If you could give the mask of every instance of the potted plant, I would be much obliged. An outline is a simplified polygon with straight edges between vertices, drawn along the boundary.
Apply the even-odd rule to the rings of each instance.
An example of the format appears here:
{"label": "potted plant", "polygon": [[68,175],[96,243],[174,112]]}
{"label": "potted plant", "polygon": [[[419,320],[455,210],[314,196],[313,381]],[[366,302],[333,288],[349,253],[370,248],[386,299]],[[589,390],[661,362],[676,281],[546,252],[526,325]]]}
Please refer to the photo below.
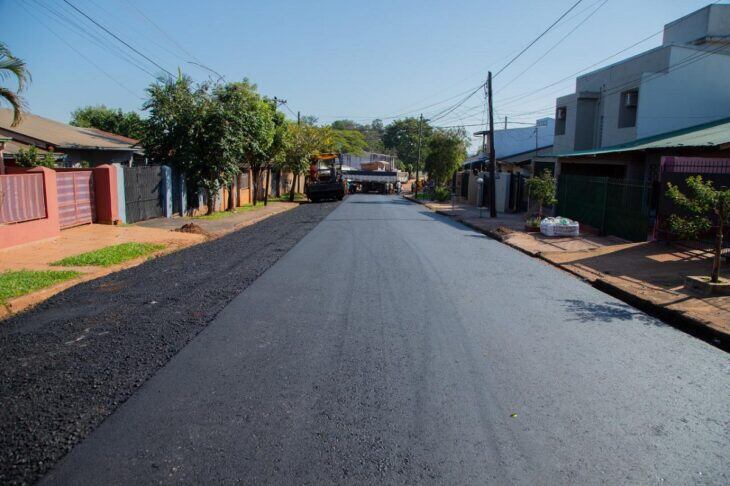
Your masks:
{"label": "potted plant", "polygon": [[543,207],[546,205],[553,205],[557,203],[556,194],[556,181],[549,169],[545,169],[541,175],[534,176],[526,181],[527,188],[529,197],[536,199],[538,207],[536,216],[531,217],[526,220],[525,225],[526,231],[531,231],[536,232],[540,230],[540,226],[543,216]]}
{"label": "potted plant", "polygon": [[685,211],[686,215],[672,214],[669,219],[669,226],[671,231],[684,238],[697,238],[702,234],[709,232],[714,226],[715,230],[712,270],[710,276],[687,276],[685,282],[688,287],[710,294],[730,294],[730,279],[720,277],[721,254],[723,242],[723,233],[725,225],[730,223],[730,189],[723,188],[719,189],[714,188],[712,181],[703,181],[701,174],[686,178],[688,190],[687,194],[682,193],[677,186],[668,183],[667,195],[675,204],[679,208]]}

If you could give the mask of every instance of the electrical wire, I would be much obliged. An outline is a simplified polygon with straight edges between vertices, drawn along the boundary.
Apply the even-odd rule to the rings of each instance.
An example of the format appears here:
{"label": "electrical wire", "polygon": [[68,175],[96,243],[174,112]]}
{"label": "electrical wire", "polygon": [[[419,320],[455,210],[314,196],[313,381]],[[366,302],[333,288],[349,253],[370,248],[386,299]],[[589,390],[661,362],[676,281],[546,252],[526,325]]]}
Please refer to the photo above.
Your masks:
{"label": "electrical wire", "polygon": [[95,20],[68,0],[61,0],[68,5],[81,15],[108,34],[137,54],[166,73],[171,77],[175,76],[169,71],[143,53],[138,50],[122,39],[107,28]]}

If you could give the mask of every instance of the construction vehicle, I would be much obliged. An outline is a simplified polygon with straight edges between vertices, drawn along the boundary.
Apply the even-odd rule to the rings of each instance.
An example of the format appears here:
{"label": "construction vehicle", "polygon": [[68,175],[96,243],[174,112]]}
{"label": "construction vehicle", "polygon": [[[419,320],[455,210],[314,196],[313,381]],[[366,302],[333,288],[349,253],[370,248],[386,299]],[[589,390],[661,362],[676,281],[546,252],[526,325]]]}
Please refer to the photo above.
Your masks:
{"label": "construction vehicle", "polygon": [[346,184],[342,174],[342,164],[340,154],[328,153],[318,155],[317,160],[310,165],[310,172],[309,177],[305,185],[305,193],[310,201],[315,203],[324,200],[343,200],[346,190]]}

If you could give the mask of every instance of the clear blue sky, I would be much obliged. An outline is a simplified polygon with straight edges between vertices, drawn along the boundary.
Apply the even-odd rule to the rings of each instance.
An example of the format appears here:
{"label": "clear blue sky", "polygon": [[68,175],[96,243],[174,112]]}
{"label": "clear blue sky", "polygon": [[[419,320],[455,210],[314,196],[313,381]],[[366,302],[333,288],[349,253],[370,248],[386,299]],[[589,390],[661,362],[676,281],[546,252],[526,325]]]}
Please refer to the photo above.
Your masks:
{"label": "clear blue sky", "polygon": [[[210,74],[186,61],[200,61],[232,81],[247,77],[257,83],[262,93],[287,99],[291,110],[318,117],[322,123],[345,117],[363,121],[422,109],[430,117],[451,103],[422,108],[480,85],[489,69],[496,71],[574,3],[576,0],[509,0],[438,1],[426,0],[312,1],[68,0],[168,71],[176,72],[178,67],[201,81]],[[115,54],[120,52],[153,74],[162,72],[91,24],[61,0],[0,0],[0,18],[4,19],[2,39],[18,57],[25,59],[34,78],[26,95],[30,112],[67,122],[71,111],[79,106],[98,104],[139,111],[146,87],[154,78]],[[555,97],[573,91],[574,79],[550,89],[512,104],[501,101],[566,77],[660,30],[664,24],[709,4],[710,0],[606,0],[585,0],[560,24],[494,81],[496,115],[529,123],[540,115],[523,113],[553,107]],[[439,123],[446,125],[482,122],[481,96],[476,96]],[[507,86],[516,77],[601,5],[599,9],[549,54]],[[662,37],[658,35],[605,64],[659,45]],[[104,74],[51,32],[49,28],[102,69]]]}

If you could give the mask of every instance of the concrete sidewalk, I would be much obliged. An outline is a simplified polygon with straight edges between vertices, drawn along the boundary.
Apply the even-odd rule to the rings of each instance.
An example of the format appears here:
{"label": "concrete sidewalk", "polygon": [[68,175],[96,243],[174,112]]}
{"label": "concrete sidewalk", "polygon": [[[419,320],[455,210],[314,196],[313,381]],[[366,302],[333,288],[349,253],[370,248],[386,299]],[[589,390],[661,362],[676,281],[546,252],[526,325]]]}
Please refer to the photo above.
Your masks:
{"label": "concrete sidewalk", "polygon": [[[438,213],[449,216],[522,252],[544,260],[585,280],[595,287],[724,349],[730,349],[730,296],[702,296],[684,287],[684,278],[688,275],[706,275],[710,272],[712,255],[705,251],[689,249],[674,245],[654,242],[633,243],[611,236],[582,235],[575,238],[547,237],[539,233],[524,233],[524,214],[501,214],[496,218],[490,219],[487,211],[483,211],[481,218],[477,208],[460,204],[441,203],[417,201]],[[730,272],[725,268],[722,276],[730,277]]]}
{"label": "concrete sidewalk", "polygon": [[134,225],[139,227],[169,230],[176,230],[185,224],[192,223],[200,227],[211,237],[217,237],[258,222],[269,217],[296,208],[300,203],[280,202],[269,202],[266,207],[261,203],[253,208],[241,208],[235,213],[215,219],[207,219],[203,217],[188,217],[158,218],[136,223]]}

